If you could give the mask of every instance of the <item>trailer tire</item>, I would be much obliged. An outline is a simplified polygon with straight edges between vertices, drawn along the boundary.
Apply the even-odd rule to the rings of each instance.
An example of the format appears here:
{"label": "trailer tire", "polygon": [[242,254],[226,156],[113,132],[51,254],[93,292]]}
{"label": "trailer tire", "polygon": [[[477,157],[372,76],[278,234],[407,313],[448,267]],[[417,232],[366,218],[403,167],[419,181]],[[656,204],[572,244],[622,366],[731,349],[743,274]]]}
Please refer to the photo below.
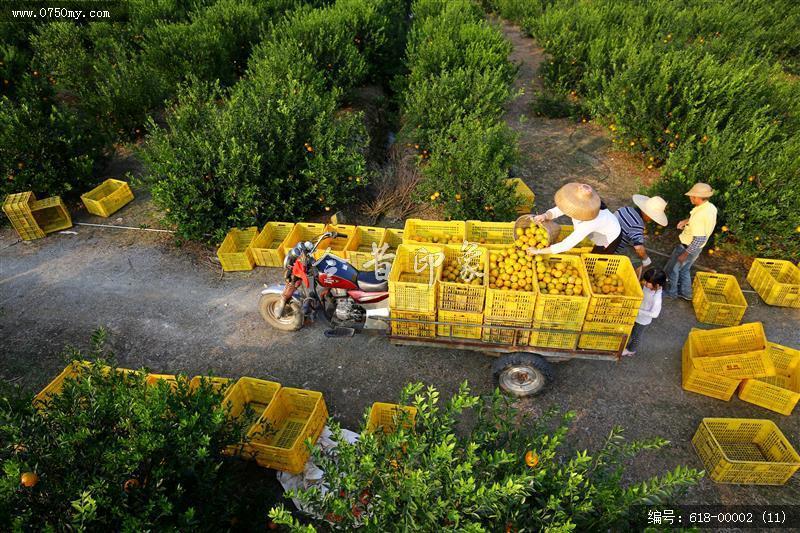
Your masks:
{"label": "trailer tire", "polygon": [[554,377],[551,365],[541,356],[529,353],[514,353],[499,357],[493,362],[492,369],[494,378],[501,389],[508,394],[518,397],[526,397],[536,395],[546,388],[553,381]]}

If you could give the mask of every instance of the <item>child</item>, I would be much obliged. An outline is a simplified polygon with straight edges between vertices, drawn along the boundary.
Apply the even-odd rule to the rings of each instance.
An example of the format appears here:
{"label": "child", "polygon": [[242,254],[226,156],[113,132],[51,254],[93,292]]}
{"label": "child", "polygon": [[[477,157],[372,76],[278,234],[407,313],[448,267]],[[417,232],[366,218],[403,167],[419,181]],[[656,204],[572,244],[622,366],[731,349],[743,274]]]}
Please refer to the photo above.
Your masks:
{"label": "child", "polygon": [[622,355],[627,356],[632,356],[636,354],[643,332],[652,321],[659,316],[662,304],[662,290],[665,285],[667,279],[666,274],[663,270],[655,268],[650,268],[644,273],[642,278],[643,292],[644,296],[627,345]]}

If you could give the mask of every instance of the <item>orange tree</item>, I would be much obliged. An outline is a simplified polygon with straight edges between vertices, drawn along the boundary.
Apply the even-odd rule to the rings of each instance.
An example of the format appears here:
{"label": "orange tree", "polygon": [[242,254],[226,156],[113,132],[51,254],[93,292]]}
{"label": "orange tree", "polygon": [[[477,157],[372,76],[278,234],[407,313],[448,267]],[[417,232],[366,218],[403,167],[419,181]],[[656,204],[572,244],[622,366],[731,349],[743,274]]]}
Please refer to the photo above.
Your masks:
{"label": "orange tree", "polygon": [[663,475],[639,482],[623,482],[625,459],[646,450],[657,450],[668,443],[660,438],[626,443],[620,428],[614,428],[602,448],[591,456],[586,450],[570,456],[560,450],[565,443],[573,412],[558,419],[554,410],[534,421],[526,420],[499,391],[487,397],[473,396],[465,384],[442,406],[436,389],[415,384],[405,387],[400,401],[418,409],[413,427],[407,419],[397,419],[399,430],[388,434],[363,431],[354,445],[343,440],[337,425],[331,422],[338,445],[333,458],[314,450],[315,463],[325,471],[323,480],[324,492],[317,487],[291,492],[316,517],[311,525],[302,525],[282,506],[270,510],[271,519],[296,531],[313,531],[315,526],[337,530],[390,531],[491,531],[534,530],[585,531],[629,529],[635,506],[668,503],[701,477],[703,473],[681,466]]}

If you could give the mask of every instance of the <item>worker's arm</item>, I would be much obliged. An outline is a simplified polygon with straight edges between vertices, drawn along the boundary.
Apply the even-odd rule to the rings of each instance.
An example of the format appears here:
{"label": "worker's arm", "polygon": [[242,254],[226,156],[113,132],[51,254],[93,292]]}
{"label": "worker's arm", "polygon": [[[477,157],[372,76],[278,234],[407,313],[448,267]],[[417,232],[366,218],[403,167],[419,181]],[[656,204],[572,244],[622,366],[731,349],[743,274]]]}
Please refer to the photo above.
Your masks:
{"label": "worker's arm", "polygon": [[705,244],[707,240],[707,236],[695,236],[684,252],[678,257],[678,261],[682,264],[688,259],[689,255],[701,249]]}
{"label": "worker's arm", "polygon": [[545,213],[533,216],[533,219],[535,222],[540,224],[544,222],[549,220],[553,220],[565,214],[556,206],[546,211]]}
{"label": "worker's arm", "polygon": [[634,245],[634,249],[639,258],[642,259],[642,266],[645,267],[649,266],[652,262],[648,255],[646,250],[643,244]]}

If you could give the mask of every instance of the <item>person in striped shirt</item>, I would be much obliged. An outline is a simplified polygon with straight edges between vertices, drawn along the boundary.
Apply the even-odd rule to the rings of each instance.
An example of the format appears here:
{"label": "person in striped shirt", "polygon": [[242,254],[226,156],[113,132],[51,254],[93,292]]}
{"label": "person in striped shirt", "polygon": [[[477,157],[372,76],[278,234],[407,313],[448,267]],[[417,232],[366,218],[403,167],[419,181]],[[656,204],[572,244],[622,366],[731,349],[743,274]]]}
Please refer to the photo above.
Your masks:
{"label": "person in striped shirt", "polygon": [[648,255],[644,245],[644,230],[647,222],[654,221],[661,226],[665,226],[669,223],[665,211],[667,203],[661,196],[650,197],[637,194],[631,197],[635,207],[626,206],[616,211],[615,215],[620,224],[622,238],[620,244],[615,253],[621,255],[627,255],[635,268],[638,276],[641,277],[643,268],[649,266],[652,262]]}

